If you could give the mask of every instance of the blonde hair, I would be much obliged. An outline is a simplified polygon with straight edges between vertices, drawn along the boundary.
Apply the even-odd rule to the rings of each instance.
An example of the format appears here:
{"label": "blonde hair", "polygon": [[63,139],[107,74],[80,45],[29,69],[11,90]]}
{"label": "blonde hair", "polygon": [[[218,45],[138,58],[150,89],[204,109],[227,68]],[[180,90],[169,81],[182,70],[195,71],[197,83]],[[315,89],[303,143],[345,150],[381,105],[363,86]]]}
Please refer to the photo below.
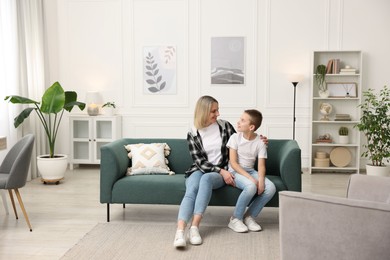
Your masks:
{"label": "blonde hair", "polygon": [[209,125],[207,125],[213,102],[214,103],[218,103],[218,101],[214,98],[210,96],[203,96],[198,99],[198,100],[196,104],[194,115],[194,125],[196,129],[201,129],[208,126]]}

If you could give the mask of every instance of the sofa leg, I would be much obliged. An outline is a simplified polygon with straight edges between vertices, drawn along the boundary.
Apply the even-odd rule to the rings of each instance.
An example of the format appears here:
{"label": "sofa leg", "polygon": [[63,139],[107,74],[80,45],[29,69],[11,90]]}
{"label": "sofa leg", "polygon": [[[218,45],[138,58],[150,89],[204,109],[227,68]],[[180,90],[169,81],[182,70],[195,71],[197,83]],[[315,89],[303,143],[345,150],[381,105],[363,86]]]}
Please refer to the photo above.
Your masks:
{"label": "sofa leg", "polygon": [[123,202],[123,208],[125,208],[125,204]]}
{"label": "sofa leg", "polygon": [[110,222],[110,205],[111,204],[107,203],[107,222]]}

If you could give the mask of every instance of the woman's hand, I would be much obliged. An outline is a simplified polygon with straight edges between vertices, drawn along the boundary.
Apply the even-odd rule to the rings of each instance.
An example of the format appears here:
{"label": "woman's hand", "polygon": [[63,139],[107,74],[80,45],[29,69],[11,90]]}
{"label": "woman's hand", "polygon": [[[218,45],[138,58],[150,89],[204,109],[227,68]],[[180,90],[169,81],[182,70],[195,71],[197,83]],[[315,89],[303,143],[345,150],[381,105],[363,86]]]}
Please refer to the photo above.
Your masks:
{"label": "woman's hand", "polygon": [[228,171],[224,169],[221,169],[220,173],[222,176],[226,184],[231,186],[235,187],[234,176],[233,174]]}
{"label": "woman's hand", "polygon": [[268,138],[266,136],[260,135],[260,139],[263,141],[266,146],[268,146]]}

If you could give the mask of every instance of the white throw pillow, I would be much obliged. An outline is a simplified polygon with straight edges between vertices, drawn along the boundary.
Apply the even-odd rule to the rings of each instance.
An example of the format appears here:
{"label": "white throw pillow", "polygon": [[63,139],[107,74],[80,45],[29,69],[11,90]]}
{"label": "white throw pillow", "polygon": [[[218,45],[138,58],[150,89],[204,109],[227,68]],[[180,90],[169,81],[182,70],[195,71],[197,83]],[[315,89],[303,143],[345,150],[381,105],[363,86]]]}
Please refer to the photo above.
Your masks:
{"label": "white throw pillow", "polygon": [[170,147],[165,143],[154,143],[148,144],[140,143],[138,144],[133,144],[125,145],[126,150],[129,152],[128,156],[132,161],[132,167],[128,167],[127,175],[155,174],[167,174],[171,175],[176,174],[168,168],[168,161],[166,157],[170,154]]}

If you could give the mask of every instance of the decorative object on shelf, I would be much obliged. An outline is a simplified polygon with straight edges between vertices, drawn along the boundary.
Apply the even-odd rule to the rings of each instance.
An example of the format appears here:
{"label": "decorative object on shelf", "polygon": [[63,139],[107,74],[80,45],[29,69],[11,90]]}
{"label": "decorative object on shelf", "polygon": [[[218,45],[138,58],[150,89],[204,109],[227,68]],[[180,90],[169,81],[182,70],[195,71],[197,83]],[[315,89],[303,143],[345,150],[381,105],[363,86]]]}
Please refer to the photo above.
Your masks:
{"label": "decorative object on shelf", "polygon": [[331,113],[333,109],[332,105],[328,103],[321,103],[319,109],[320,109],[320,113],[324,116],[319,120],[324,121],[329,121],[329,116]]}
{"label": "decorative object on shelf", "polygon": [[352,97],[356,97],[357,95],[357,88],[356,83],[352,82],[347,82],[335,83],[331,82],[333,83],[327,83],[327,87],[329,92],[329,97],[336,97],[341,98]]}
{"label": "decorative object on shelf", "polygon": [[357,72],[358,71],[354,68],[352,68],[348,65],[347,64],[344,68],[340,69],[340,74],[343,75],[355,75]]}
{"label": "decorative object on shelf", "polygon": [[[37,161],[37,166],[43,181],[50,181],[57,180],[57,185],[61,179],[62,179],[65,173],[67,162],[67,158],[66,156],[55,153],[55,146],[58,130],[65,111],[70,112],[75,105],[82,111],[85,107],[85,103],[77,101],[77,93],[73,91],[64,91],[59,82],[56,82],[46,90],[42,97],[42,101],[40,102],[16,95],[6,97],[5,100],[9,100],[12,104],[32,104],[35,106],[26,108],[14,119],[14,123],[15,129],[24,122],[24,120],[28,118],[32,111],[36,112],[45,131],[49,146],[49,154],[38,156],[38,158],[56,158],[57,161],[60,157],[65,163],[65,169],[61,166],[51,166],[50,171],[51,173],[55,172],[56,176],[55,177],[47,176],[41,171],[43,167],[40,160]],[[63,170],[62,174],[59,170]],[[57,177],[61,175],[62,177]]]}
{"label": "decorative object on shelf", "polygon": [[[364,101],[358,106],[361,110],[362,114],[359,123],[355,127],[359,129],[359,131],[363,132],[367,140],[367,144],[363,144],[363,147],[367,149],[362,154],[362,156],[368,158],[371,162],[371,166],[387,167],[387,174],[390,174],[390,167],[385,165],[385,162],[390,162],[390,116],[389,118],[390,110],[390,89],[385,85],[379,92],[378,94],[375,94],[373,88],[363,92]],[[371,173],[367,167],[367,174],[375,174],[375,172]]]}
{"label": "decorative object on shelf", "polygon": [[102,103],[102,98],[99,92],[87,92],[86,97],[87,111],[88,115],[92,116],[96,116],[99,115],[100,111],[100,107],[103,102]]}
{"label": "decorative object on shelf", "polygon": [[335,147],[330,153],[330,160],[333,165],[337,167],[346,167],[351,161],[352,157],[351,153],[347,148],[343,147]]}
{"label": "decorative object on shelf", "polygon": [[116,106],[115,103],[116,102],[105,102],[107,103],[103,104],[102,109],[104,114],[108,116],[113,116],[115,111]]}
{"label": "decorative object on shelf", "polygon": [[333,120],[338,121],[351,121],[351,116],[348,114],[335,114],[335,119]]}
{"label": "decorative object on shelf", "polygon": [[293,108],[293,140],[295,140],[295,127],[296,119],[295,115],[296,101],[296,88],[299,82],[303,80],[303,76],[301,75],[294,75],[290,77],[290,80],[294,88]]}
{"label": "decorative object on shelf", "polygon": [[328,133],[327,133],[323,135],[320,135],[316,141],[316,143],[331,143],[333,142],[331,138],[331,135]]}
{"label": "decorative object on shelf", "polygon": [[329,95],[329,93],[325,79],[326,73],[326,66],[322,64],[321,64],[317,66],[315,72],[315,79],[318,86],[318,92],[320,97],[323,98],[327,98]]}
{"label": "decorative object on shelf", "polygon": [[7,138],[4,136],[0,136],[0,150],[6,149],[7,147]]}
{"label": "decorative object on shelf", "polygon": [[349,135],[349,129],[347,127],[343,126],[339,128],[339,143],[342,144],[348,144],[349,142],[349,138],[348,133]]}
{"label": "decorative object on shelf", "polygon": [[317,167],[329,167],[330,165],[330,160],[326,152],[325,152],[320,151],[316,152],[316,157],[314,159],[314,166]]}

